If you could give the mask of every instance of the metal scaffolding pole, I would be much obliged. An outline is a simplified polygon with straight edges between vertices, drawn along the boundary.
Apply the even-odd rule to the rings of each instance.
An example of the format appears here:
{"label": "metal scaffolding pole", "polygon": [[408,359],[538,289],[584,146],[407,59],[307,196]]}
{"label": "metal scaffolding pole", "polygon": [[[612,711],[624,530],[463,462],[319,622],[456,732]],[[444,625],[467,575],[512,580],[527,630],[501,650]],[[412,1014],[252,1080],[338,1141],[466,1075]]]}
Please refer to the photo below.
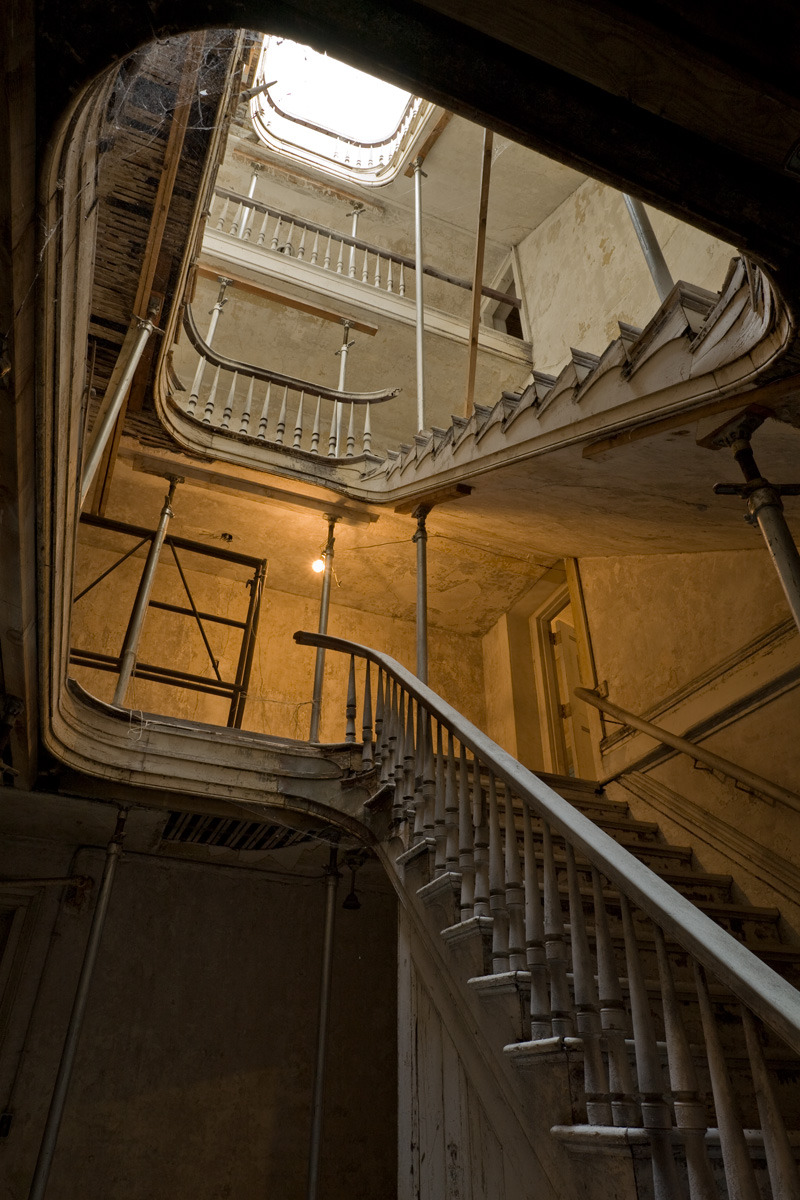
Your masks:
{"label": "metal scaffolding pole", "polygon": [[[352,326],[350,321],[343,319],[343,341],[340,349],[335,352],[336,356],[340,356],[340,367],[337,388],[340,392],[344,391],[348,352],[354,344],[354,340],[349,340],[349,333]],[[331,439],[333,454],[338,457],[341,449],[341,429],[342,403],[337,400],[334,404],[332,422],[332,434]]]}
{"label": "metal scaffolding pole", "polygon": [[648,215],[641,201],[627,194],[622,195],[660,300],[663,302],[675,286]]}
{"label": "metal scaffolding pole", "polygon": [[[325,549],[323,553],[324,567],[318,631],[321,635],[327,632],[334,553],[334,530],[338,517],[327,515],[328,533]],[[321,706],[324,672],[325,650],[317,647],[312,698],[309,739],[312,743],[318,741],[321,712]]]}
{"label": "metal scaffolding pole", "polygon": [[[152,320],[135,317],[135,321],[138,326],[138,333],[133,335],[133,325],[120,352],[120,360],[125,353],[127,356],[111,395],[105,402],[105,409],[98,428],[93,434],[91,443],[84,463],[81,486],[81,506],[85,501],[102,457],[121,410],[135,373],[149,338],[156,328]],[[133,336],[133,340],[127,340]]]}
{"label": "metal scaffolding pole", "polygon": [[430,505],[420,504],[411,514],[417,521],[417,529],[412,538],[417,550],[417,594],[416,617],[416,673],[421,682],[427,684],[428,680],[428,632],[427,609],[427,539],[426,518],[431,509]]}
{"label": "metal scaffolding pole", "polygon": [[330,1002],[336,893],[339,879],[338,866],[338,853],[336,847],[332,847],[326,873],[326,898],[320,991],[317,1048],[313,1092],[307,1194],[307,1200],[316,1200],[319,1174],[319,1166],[324,1110],[324,1082],[326,1062],[328,1021]]}
{"label": "metal scaffolding pole", "polygon": [[115,831],[107,847],[104,871],[88,937],[53,1092],[28,1200],[41,1200],[45,1195],[84,1017],[91,981],[109,902],[115,872],[123,841],[126,811],[119,810]]}
{"label": "metal scaffolding pole", "polygon": [[784,517],[782,495],[800,495],[800,484],[772,484],[762,476],[756,463],[750,441],[750,434],[764,418],[760,416],[753,416],[748,424],[746,419],[740,424],[739,435],[729,439],[729,444],[745,478],[745,484],[717,484],[714,489],[716,494],[738,494],[746,500],[750,522],[758,525],[778,575],[795,622],[800,630],[800,554]]}
{"label": "metal scaffolding pole", "polygon": [[140,582],[120,657],[120,672],[113,699],[113,705],[124,707],[126,693],[135,664],[141,633],[149,602],[159,558],[170,519],[173,515],[171,504],[177,484],[184,481],[179,477],[169,476],[170,487],[162,508],[158,526],[152,541]]}
{"label": "metal scaffolding pole", "polygon": [[422,178],[426,176],[422,169],[422,159],[418,157],[413,163],[415,204],[415,274],[416,296],[416,371],[417,393],[417,418],[418,432],[425,428],[424,381],[424,271],[422,216]]}

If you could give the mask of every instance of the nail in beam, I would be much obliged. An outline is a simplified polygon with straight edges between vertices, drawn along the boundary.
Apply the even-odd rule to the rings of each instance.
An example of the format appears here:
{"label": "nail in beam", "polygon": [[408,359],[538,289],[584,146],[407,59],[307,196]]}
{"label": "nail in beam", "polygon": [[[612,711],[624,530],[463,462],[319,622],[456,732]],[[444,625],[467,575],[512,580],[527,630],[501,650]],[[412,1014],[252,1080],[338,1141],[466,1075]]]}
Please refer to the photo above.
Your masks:
{"label": "nail in beam", "polygon": [[173,514],[171,504],[177,484],[184,481],[180,477],[169,476],[170,487],[162,508],[158,526],[152,540],[129,622],[120,658],[120,672],[113,699],[113,705],[120,707],[124,706],[126,693],[135,664],[142,630],[149,603],[159,558],[169,521]]}
{"label": "nail in beam", "polygon": [[[324,634],[327,630],[334,551],[334,530],[338,516],[328,515],[328,536],[323,556],[325,565],[323,575],[318,632]],[[321,711],[321,704],[324,672],[325,650],[317,647],[312,698],[309,741],[318,742]]]}
{"label": "nail in beam", "polygon": [[63,1047],[60,1062],[28,1200],[42,1200],[46,1190],[85,1012],[94,967],[105,920],[117,862],[120,856],[127,812],[119,810],[115,831],[107,847],[104,871],[96,903]]}

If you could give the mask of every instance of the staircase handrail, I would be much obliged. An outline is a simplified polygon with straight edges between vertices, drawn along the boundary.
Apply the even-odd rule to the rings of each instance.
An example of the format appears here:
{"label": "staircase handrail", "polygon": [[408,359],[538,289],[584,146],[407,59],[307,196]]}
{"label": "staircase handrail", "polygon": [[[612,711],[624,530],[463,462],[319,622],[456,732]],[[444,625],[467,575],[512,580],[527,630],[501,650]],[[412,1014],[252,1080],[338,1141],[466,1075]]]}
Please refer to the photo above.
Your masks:
{"label": "staircase handrail", "polygon": [[492,740],[397,661],[378,651],[334,636],[298,631],[293,636],[298,644],[323,648],[367,660],[379,668],[449,731],[535,814],[548,822],[647,915],[705,967],[790,1046],[800,1054],[800,992],[720,926]]}
{"label": "staircase handrail", "polygon": [[356,392],[340,391],[322,384],[316,384],[283,374],[272,369],[259,367],[226,357],[207,344],[197,328],[191,305],[186,303],[184,315],[184,327],[191,344],[198,354],[210,364],[242,376],[276,384],[298,392],[303,391],[309,397],[319,397],[344,404],[367,405],[383,403],[399,395],[401,388],[387,389],[370,392]]}
{"label": "staircase handrail", "polygon": [[[800,796],[731,761],[708,750],[696,743],[649,721],[612,702],[595,691],[580,687],[574,689],[575,696],[596,708],[618,719],[628,726],[646,734],[665,745],[685,754],[734,780],[750,790],[782,804],[796,812],[800,812]],[[604,779],[603,783],[611,782],[625,773],[626,767]]]}
{"label": "staircase handrail", "polygon": [[[411,270],[416,270],[416,263],[414,259],[393,251],[276,208],[261,201],[222,187],[215,187],[215,195],[227,200],[235,202],[255,211],[275,217],[325,237],[332,237],[337,243],[373,254]],[[427,264],[422,267],[425,275],[472,292],[473,284],[471,280],[455,276]],[[480,294],[518,309],[523,305],[521,299],[513,295],[482,285]]]}

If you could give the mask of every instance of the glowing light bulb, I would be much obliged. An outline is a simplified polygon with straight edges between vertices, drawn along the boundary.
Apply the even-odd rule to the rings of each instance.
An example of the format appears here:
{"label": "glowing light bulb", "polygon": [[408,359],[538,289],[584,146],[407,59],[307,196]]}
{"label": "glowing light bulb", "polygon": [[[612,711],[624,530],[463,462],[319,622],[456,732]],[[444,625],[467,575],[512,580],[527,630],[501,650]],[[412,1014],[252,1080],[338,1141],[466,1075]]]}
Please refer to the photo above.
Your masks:
{"label": "glowing light bulb", "polygon": [[325,561],[321,558],[317,558],[312,564],[312,570],[316,573],[322,573],[325,568]]}

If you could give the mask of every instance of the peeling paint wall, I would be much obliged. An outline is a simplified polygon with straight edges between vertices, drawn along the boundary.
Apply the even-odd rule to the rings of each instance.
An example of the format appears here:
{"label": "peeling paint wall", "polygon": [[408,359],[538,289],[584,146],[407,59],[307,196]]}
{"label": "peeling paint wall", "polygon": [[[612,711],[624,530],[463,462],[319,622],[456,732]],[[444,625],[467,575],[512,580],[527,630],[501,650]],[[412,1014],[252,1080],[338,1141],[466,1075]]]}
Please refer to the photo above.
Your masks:
{"label": "peeling paint wall", "polygon": [[[643,328],[656,311],[659,302],[621,193],[588,179],[518,246],[531,326],[535,369],[556,375],[568,361],[570,346],[599,355],[618,334],[618,320]],[[673,278],[718,291],[735,249],[654,209],[647,209]]]}

